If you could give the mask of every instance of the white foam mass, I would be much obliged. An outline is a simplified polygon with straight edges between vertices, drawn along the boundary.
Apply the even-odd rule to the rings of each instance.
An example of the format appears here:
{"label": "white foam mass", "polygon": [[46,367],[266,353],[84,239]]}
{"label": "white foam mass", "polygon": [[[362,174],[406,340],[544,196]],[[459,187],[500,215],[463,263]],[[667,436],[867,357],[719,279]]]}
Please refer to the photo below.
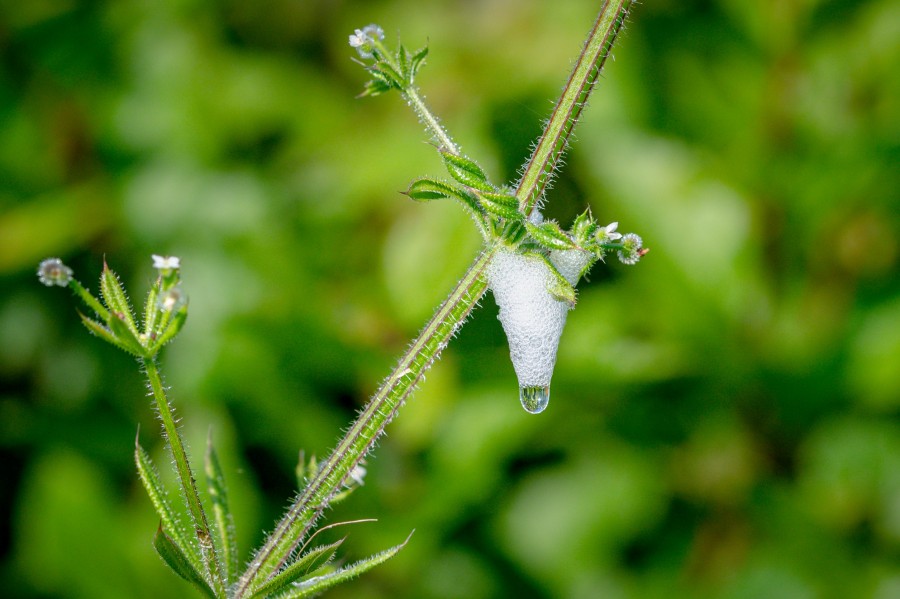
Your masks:
{"label": "white foam mass", "polygon": [[[542,259],[509,252],[500,251],[494,257],[487,271],[489,284],[500,310],[499,317],[507,337],[510,349],[510,354],[520,387],[549,387],[555,365],[559,341],[564,327],[569,306],[566,302],[558,300],[549,293],[548,288],[553,282],[553,277],[546,263]],[[571,284],[575,285],[582,270],[591,258],[591,254],[579,250],[551,251],[550,261]]]}

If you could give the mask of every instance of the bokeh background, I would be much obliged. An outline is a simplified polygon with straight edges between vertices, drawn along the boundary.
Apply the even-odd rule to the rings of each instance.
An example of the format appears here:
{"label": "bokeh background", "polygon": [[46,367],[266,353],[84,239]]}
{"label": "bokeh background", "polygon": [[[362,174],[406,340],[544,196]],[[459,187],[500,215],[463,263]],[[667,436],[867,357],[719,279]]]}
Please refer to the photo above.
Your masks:
{"label": "bokeh background", "polygon": [[[563,336],[549,410],[536,417],[522,411],[494,301],[487,296],[370,458],[366,486],[329,513],[330,522],[374,516],[380,522],[329,531],[328,541],[350,534],[342,552],[352,561],[415,536],[399,556],[330,597],[395,598],[900,598],[900,218],[900,5],[893,0],[648,0],[638,5],[592,100],[549,201],[548,214],[566,224],[587,205],[600,220],[641,233],[651,252],[639,266],[597,265]],[[105,256],[139,301],[153,278],[150,253],[180,255],[191,304],[188,326],[164,355],[163,366],[196,459],[210,430],[228,475],[245,558],[294,493],[297,451],[324,455],[476,253],[480,240],[457,205],[418,205],[397,194],[415,177],[443,173],[421,127],[398,96],[355,99],[366,79],[346,41],[353,29],[375,21],[411,47],[430,42],[431,53],[418,81],[460,145],[498,180],[514,180],[601,3],[591,1],[33,0],[0,3],[0,595],[11,598],[196,597],[152,552],[155,518],[131,463],[135,431],[163,466],[168,459],[135,362],[83,331],[68,291],[42,288],[33,273],[41,258],[60,255],[93,288]]]}

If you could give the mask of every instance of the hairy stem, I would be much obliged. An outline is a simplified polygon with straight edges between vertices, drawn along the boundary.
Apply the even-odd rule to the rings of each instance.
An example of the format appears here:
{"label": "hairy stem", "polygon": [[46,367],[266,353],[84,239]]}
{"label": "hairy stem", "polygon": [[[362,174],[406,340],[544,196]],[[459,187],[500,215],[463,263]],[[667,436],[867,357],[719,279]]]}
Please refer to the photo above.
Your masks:
{"label": "hairy stem", "polygon": [[375,441],[476,304],[487,288],[484,272],[496,249],[490,248],[481,253],[433,316],[350,428],[329,457],[321,466],[257,554],[238,586],[235,597],[244,597],[252,588],[277,572],[288,560],[295,549],[308,532],[333,495],[342,488],[351,471],[369,451]]}
{"label": "hairy stem", "polygon": [[187,503],[195,528],[195,533],[200,544],[202,554],[205,558],[208,578],[219,597],[226,596],[218,561],[207,518],[202,505],[184,445],[177,427],[172,408],[167,398],[155,360],[151,358],[144,358],[142,362],[162,423],[165,436],[169,443],[180,480],[182,493]]}
{"label": "hairy stem", "polygon": [[459,150],[439,121],[428,108],[418,90],[415,86],[410,86],[401,92],[418,116],[438,142],[441,149],[452,154],[459,154]]}
{"label": "hairy stem", "polygon": [[606,0],[586,42],[548,124],[528,162],[517,187],[516,194],[521,210],[527,217],[538,203],[548,184],[568,143],[569,138],[602,69],[633,2],[629,0]]}
{"label": "hairy stem", "polygon": [[[487,288],[486,269],[498,249],[498,245],[489,245],[477,258],[410,347],[327,459],[315,474],[257,553],[235,589],[235,598],[247,597],[285,566],[327,505],[330,498],[343,487],[351,471],[369,451],[376,440],[485,292]],[[631,4],[629,0],[607,0],[604,5],[534,153],[526,166],[516,194],[521,206],[529,213],[542,193],[589,95]],[[443,150],[458,154],[458,149],[438,121],[426,107],[415,87],[411,86],[401,91]]]}

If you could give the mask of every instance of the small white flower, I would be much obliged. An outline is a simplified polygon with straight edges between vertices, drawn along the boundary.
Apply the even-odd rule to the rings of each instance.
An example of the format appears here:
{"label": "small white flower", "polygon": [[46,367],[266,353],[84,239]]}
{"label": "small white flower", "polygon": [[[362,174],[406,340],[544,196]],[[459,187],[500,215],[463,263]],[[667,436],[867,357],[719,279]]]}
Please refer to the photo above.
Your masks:
{"label": "small white flower", "polygon": [[153,267],[159,270],[176,270],[180,268],[180,258],[173,256],[163,256],[154,254],[152,255],[153,261]]}
{"label": "small white flower", "polygon": [[362,58],[369,58],[373,57],[374,41],[380,41],[384,39],[384,33],[381,27],[374,24],[370,24],[361,29],[355,29],[354,33],[349,36],[349,45],[357,50],[359,54]]}
{"label": "small white flower", "polygon": [[615,232],[618,226],[618,222],[614,222],[604,227],[600,227],[596,232],[596,236],[598,243],[602,244],[616,241],[622,238],[622,234]]}
{"label": "small white flower", "polygon": [[42,261],[39,266],[37,273],[41,283],[47,286],[51,286],[56,285],[64,287],[68,285],[73,275],[73,271],[68,267],[58,258],[49,258]]}
{"label": "small white flower", "polygon": [[368,40],[366,34],[360,29],[356,29],[354,33],[349,36],[349,45],[354,48],[358,48],[363,46]]}

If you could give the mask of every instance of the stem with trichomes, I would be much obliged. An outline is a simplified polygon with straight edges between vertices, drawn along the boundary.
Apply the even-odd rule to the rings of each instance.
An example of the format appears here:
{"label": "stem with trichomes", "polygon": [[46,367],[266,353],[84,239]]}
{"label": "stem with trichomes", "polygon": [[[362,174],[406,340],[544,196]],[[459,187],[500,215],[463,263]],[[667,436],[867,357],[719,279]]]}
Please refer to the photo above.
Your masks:
{"label": "stem with trichomes", "polygon": [[182,491],[195,527],[195,533],[199,542],[207,570],[207,576],[218,596],[224,596],[224,586],[215,545],[212,539],[208,522],[198,491],[185,448],[178,430],[173,411],[165,392],[157,365],[154,358],[143,358],[142,363],[163,427],[165,435],[169,443],[179,477]]}
{"label": "stem with trichomes", "polygon": [[[325,462],[320,467],[260,549],[236,587],[235,597],[246,597],[285,566],[328,504],[330,498],[344,486],[352,470],[370,450],[376,440],[488,288],[484,272],[499,247],[492,242],[477,258],[404,355]],[[632,2],[627,0],[606,0],[559,100],[515,191],[523,212],[530,213],[541,196],[565,149],[574,126],[603,66]],[[408,84],[399,89],[445,151],[456,154],[459,150],[421,99],[410,78]]]}

